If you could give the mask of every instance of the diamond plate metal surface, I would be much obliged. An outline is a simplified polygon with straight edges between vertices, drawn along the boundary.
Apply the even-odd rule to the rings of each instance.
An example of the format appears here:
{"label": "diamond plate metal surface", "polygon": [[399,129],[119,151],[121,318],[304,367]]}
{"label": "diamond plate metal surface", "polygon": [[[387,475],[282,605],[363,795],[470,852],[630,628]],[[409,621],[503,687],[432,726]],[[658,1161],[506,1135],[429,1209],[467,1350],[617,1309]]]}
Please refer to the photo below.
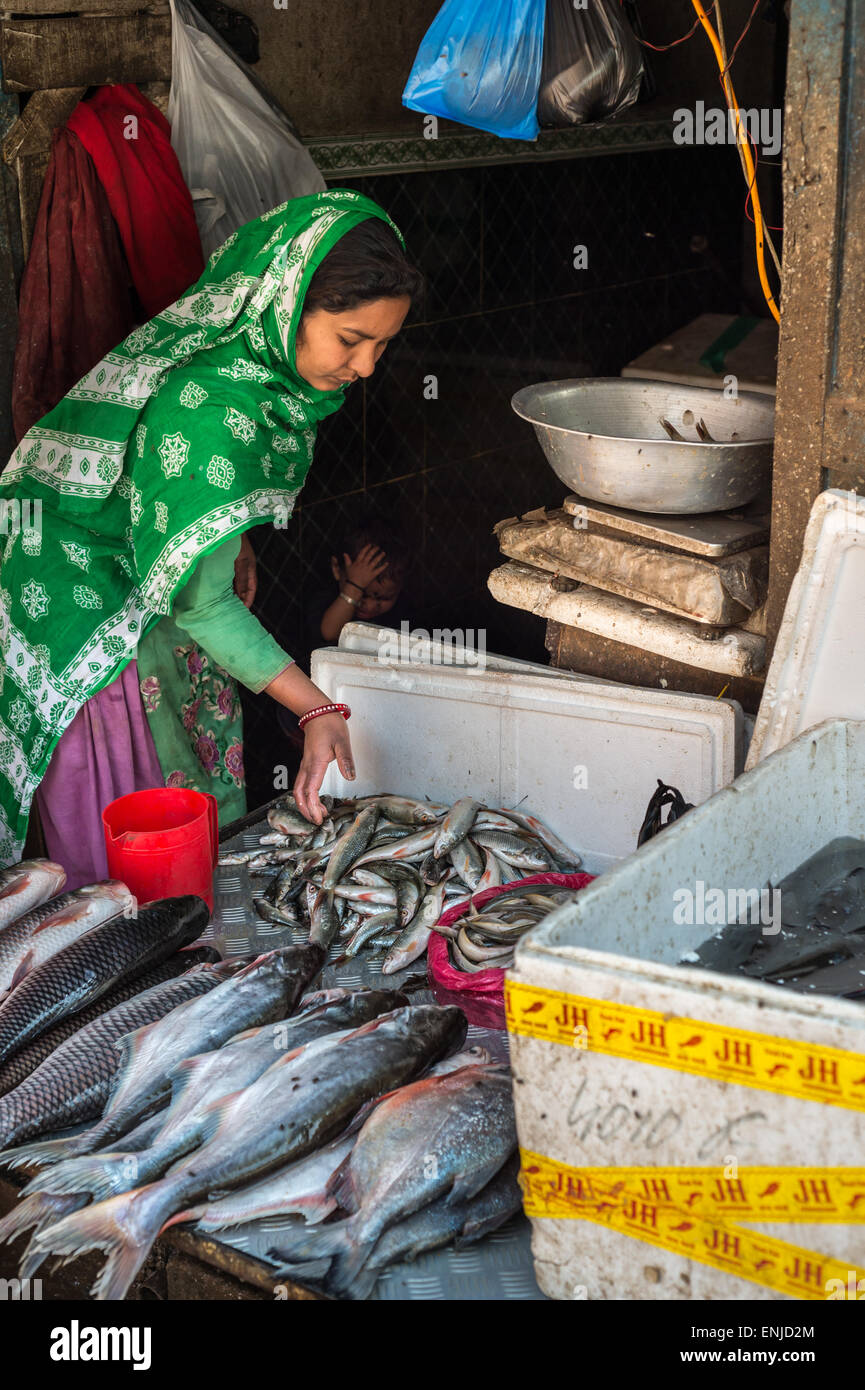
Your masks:
{"label": "diamond plate metal surface", "polygon": [[[546,1301],[534,1278],[528,1219],[520,1214],[495,1233],[460,1251],[450,1248],[421,1254],[415,1261],[393,1265],[380,1276],[371,1299],[385,1301],[426,1300],[449,1301]],[[253,889],[246,866],[217,868],[215,879],[215,903],[213,921],[204,937],[229,957],[305,941],[307,933],[271,925],[258,918],[253,905]],[[364,952],[342,966],[327,965],[322,973],[322,987],[398,986],[400,980],[417,972],[417,965],[390,977],[382,976],[379,958]],[[266,1256],[275,1233],[298,1224],[298,1219],[286,1217],[253,1223],[219,1234],[219,1240],[278,1269]],[[484,1045],[497,1060],[507,1060],[509,1043],[505,1032],[469,1026],[465,1046]],[[220,844],[220,853],[254,848],[269,828],[265,820]],[[420,1002],[432,1002],[432,994],[421,990],[412,996]],[[341,947],[333,947],[331,960],[339,954]]]}

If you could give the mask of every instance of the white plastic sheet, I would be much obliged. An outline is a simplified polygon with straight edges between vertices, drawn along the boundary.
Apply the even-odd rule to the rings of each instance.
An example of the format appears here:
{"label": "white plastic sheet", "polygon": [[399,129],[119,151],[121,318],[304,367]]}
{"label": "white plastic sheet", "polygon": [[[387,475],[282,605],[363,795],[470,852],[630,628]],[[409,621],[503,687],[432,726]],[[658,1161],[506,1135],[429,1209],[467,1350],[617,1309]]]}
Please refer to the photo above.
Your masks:
{"label": "white plastic sheet", "polygon": [[313,160],[293,132],[288,118],[263,96],[240,62],[185,0],[170,0],[172,12],[172,78],[168,109],[172,144],[191,192],[205,256],[209,256],[237,228],[287,199],[325,190],[326,184]]}

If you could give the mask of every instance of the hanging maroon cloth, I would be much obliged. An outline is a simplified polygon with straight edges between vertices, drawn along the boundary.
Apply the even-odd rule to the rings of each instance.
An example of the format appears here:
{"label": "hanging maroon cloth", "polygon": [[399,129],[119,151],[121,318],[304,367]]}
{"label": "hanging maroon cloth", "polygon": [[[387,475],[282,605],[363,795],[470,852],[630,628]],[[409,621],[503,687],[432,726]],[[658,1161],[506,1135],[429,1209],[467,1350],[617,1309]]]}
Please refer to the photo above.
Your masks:
{"label": "hanging maroon cloth", "polygon": [[90,154],[114,215],[145,320],[151,318],[174,301],[202,274],[204,260],[190,194],[170,142],[170,125],[163,115],[132,83],[100,88],[91,98],[78,104],[67,124]]}
{"label": "hanging maroon cloth", "polygon": [[22,278],[19,302],[19,327],[13,374],[13,423],[16,441],[60,400],[75,383],[132,330],[136,320],[131,292],[129,271],[111,210],[91,159],[76,136],[62,129],[55,131],[27,264]]}

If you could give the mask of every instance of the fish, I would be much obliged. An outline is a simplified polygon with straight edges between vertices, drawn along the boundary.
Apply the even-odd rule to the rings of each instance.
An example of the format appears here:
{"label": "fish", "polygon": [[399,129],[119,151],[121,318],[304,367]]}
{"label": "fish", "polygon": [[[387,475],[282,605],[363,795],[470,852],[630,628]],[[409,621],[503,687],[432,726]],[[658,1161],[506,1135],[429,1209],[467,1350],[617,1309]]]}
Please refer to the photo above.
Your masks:
{"label": "fish", "polygon": [[411,922],[403,930],[387,954],[382,964],[382,973],[388,975],[404,968],[420,957],[425,951],[433,928],[442,914],[444,899],[444,882],[429,888]]}
{"label": "fish", "polygon": [[[514,1156],[478,1194],[463,1201],[453,1201],[448,1193],[385,1231],[363,1268],[343,1291],[343,1296],[355,1300],[369,1298],[382,1271],[394,1263],[414,1260],[419,1254],[442,1247],[455,1241],[458,1249],[496,1230],[522,1209],[522,1195],[518,1180],[518,1159]],[[268,1258],[280,1261],[279,1244],[267,1250]],[[296,1268],[290,1265],[279,1273],[297,1274]]]}
{"label": "fish", "polygon": [[215,1049],[245,1028],[286,1018],[324,962],[322,948],[305,943],[276,950],[254,960],[202,999],[192,1000],[165,1017],[126,1035],[119,1044],[121,1055],[113,1089],[101,1118],[94,1126],[78,1134],[42,1144],[37,1151],[18,1151],[29,1161],[50,1162],[92,1152],[116,1140],[153,1109],[167,1100],[171,1092],[171,1071],[186,1058]]}
{"label": "fish", "polygon": [[297,914],[284,907],[276,907],[263,898],[254,898],[254,905],[256,912],[262,919],[275,924],[291,928],[301,928],[303,924]]}
{"label": "fish", "polygon": [[126,1000],[156,985],[175,978],[199,964],[214,964],[221,959],[219,952],[211,946],[181,950],[133,979],[126,980],[123,984],[103,995],[78,1012],[65,1017],[10,1056],[0,1068],[0,1097],[15,1088],[65,1041],[95,1019]]}
{"label": "fish", "polygon": [[271,828],[284,836],[307,836],[314,827],[303,817],[299,811],[282,803],[269,809],[267,813],[267,821]]}
{"label": "fish", "polygon": [[550,869],[549,856],[543,847],[521,840],[518,836],[496,831],[477,831],[474,837],[477,845],[493,851],[499,860],[518,868],[538,872]]}
{"label": "fish", "polygon": [[339,903],[323,889],[316,896],[310,916],[310,926],[309,941],[320,946],[325,952],[329,949],[339,930],[340,921],[339,912]]}
{"label": "fish", "polygon": [[441,859],[460,843],[468,834],[481,807],[479,802],[467,796],[457,800],[447,812],[440,826],[433,848],[435,857]]}
{"label": "fish", "polygon": [[59,893],[66,881],[66,870],[59,864],[46,859],[24,860],[0,872],[0,930],[5,929],[14,920]]}
{"label": "fish", "polygon": [[299,1239],[288,1253],[293,1261],[333,1258],[328,1286],[343,1295],[368,1261],[385,1230],[445,1195],[453,1202],[465,1202],[480,1193],[516,1150],[517,1143],[511,1078],[507,1067],[470,1066],[443,1076],[427,1078],[405,1086],[379,1103],[365,1122],[347,1160],[331,1181],[331,1191],[348,1217]]}
{"label": "fish", "polygon": [[362,798],[357,804],[376,805],[381,816],[401,824],[412,826],[428,825],[437,822],[448,807],[405,797],[386,794],[368,798]]}
{"label": "fish", "polygon": [[404,1007],[370,1022],[322,1052],[312,1043],[312,1054],[304,1060],[304,1052],[289,1054],[244,1091],[230,1095],[210,1109],[210,1136],[197,1151],[176,1163],[161,1180],[71,1213],[38,1233],[31,1243],[35,1259],[50,1253],[71,1258],[92,1249],[102,1249],[108,1257],[91,1291],[99,1300],[123,1298],[164,1224],[174,1215],[219,1189],[230,1190],[317,1149],[340,1133],[365,1102],[409,1081],[416,1073],[460,1045],[466,1035],[466,1017],[454,1006],[421,1005]]}
{"label": "fish", "polygon": [[473,892],[479,888],[485,865],[482,854],[468,836],[449,851],[449,857],[456,874],[467,886]]}
{"label": "fish", "polygon": [[581,857],[535,816],[504,807],[502,813],[539,840],[557,862],[560,869],[565,872],[577,872],[582,862]]}
{"label": "fish", "polygon": [[97,1017],[56,1049],[27,1079],[0,1100],[0,1149],[5,1150],[41,1135],[98,1117],[105,1105],[112,1080],[121,1060],[115,1043],[129,1033],[160,1018],[182,1003],[210,992],[238,967],[226,962],[215,965],[198,965],[177,979],[158,984]]}
{"label": "fish", "polygon": [[354,957],[364,944],[372,940],[383,932],[389,925],[396,925],[396,913],[393,909],[373,913],[366,917],[358,927],[349,940],[337,963],[341,963]]}
{"label": "fish", "polygon": [[134,919],[116,918],[93,928],[89,932],[31,971],[0,1005],[0,1063],[65,1015],[77,1012],[89,1002],[170,955],[202,934],[210,918],[205,901],[191,895],[160,900],[140,909]]}
{"label": "fish", "polygon": [[364,989],[283,1020],[247,1030],[219,1048],[190,1057],[179,1063],[171,1073],[172,1092],[168,1110],[162,1114],[163,1123],[145,1146],[137,1150],[134,1164],[125,1143],[121,1153],[103,1153],[69,1158],[38,1177],[28,1189],[62,1193],[85,1191],[99,1200],[160,1177],[172,1163],[198,1146],[205,1136],[211,1106],[225,1096],[251,1085],[271,1066],[289,1053],[318,1041],[336,1041],[381,1014],[409,1004],[405,996],[394,990]]}
{"label": "fish", "polygon": [[57,896],[30,910],[0,931],[0,997],[13,988],[34,968],[97,925],[119,915],[129,918],[137,908],[136,900],[125,884],[115,880],[106,880]]}
{"label": "fish", "polygon": [[383,844],[371,846],[354,861],[354,867],[361,867],[368,864],[388,860],[398,861],[421,860],[433,847],[438,833],[437,824],[423,828],[415,832]]}
{"label": "fish", "polygon": [[372,838],[379,815],[377,806],[373,804],[363,808],[336,842],[329,858],[323,881],[323,888],[331,889],[336,886],[357,858],[362,855]]}
{"label": "fish", "polygon": [[317,1224],[336,1209],[336,1200],[327,1193],[327,1183],[353,1147],[357,1135],[348,1134],[254,1183],[238,1189],[217,1200],[203,1202],[172,1217],[167,1225],[196,1221],[196,1229],[204,1235],[254,1221],[260,1222],[293,1214],[303,1216],[309,1224]]}

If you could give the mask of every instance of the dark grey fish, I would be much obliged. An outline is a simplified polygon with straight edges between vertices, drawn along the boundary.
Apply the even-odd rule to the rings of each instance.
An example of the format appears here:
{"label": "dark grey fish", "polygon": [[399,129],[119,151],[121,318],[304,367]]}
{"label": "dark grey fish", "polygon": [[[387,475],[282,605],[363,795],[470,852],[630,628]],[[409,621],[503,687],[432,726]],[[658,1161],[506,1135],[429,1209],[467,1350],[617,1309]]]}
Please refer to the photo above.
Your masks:
{"label": "dark grey fish", "polygon": [[5,1150],[37,1136],[75,1125],[101,1114],[122,1056],[114,1044],[127,1034],[166,1015],[178,1005],[209,992],[239,967],[224,961],[218,965],[198,965],[181,977],[155,986],[106,1012],[68,1039],[24,1081],[0,1101],[0,1147]]}
{"label": "dark grey fish", "polygon": [[309,1044],[308,1052],[291,1053],[246,1090],[229,1096],[212,1108],[212,1135],[195,1153],[175,1164],[161,1181],[94,1204],[41,1231],[32,1242],[34,1258],[50,1253],[73,1257],[95,1247],[107,1252],[107,1262],[92,1291],[100,1299],[123,1298],[157,1235],[169,1218],[217,1189],[231,1189],[311,1151],[341,1132],[366,1102],[404,1083],[464,1041],[466,1020],[459,1008],[424,1005],[403,1008],[377,1019],[324,1050],[319,1040]]}
{"label": "dark grey fish", "polygon": [[32,971],[0,1005],[0,1064],[31,1039],[66,1015],[75,1013],[97,997],[162,960],[201,935],[209,921],[209,910],[203,900],[192,895],[161,900],[142,908],[133,919],[118,918],[96,927]]}
{"label": "dark grey fish", "polygon": [[181,950],[159,964],[103,995],[75,1014],[68,1015],[43,1033],[34,1038],[0,1065],[0,1098],[16,1087],[65,1041],[96,1018],[136,995],[156,985],[175,978],[198,964],[216,963],[221,959],[219,951],[212,947],[205,946]]}

